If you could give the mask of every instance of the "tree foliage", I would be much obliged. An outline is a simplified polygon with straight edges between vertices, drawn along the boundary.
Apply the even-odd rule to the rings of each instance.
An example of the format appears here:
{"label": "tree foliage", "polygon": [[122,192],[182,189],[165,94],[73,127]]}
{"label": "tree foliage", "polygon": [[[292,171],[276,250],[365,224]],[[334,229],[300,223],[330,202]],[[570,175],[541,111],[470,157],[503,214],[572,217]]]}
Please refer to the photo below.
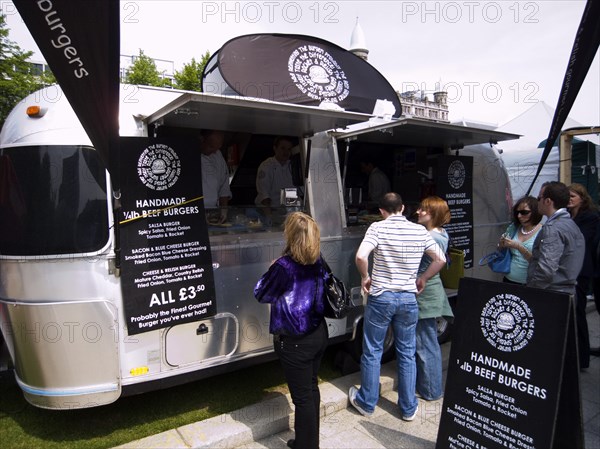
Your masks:
{"label": "tree foliage", "polygon": [[127,72],[125,79],[125,82],[129,84],[154,86],[157,87],[164,87],[170,85],[169,81],[163,78],[158,70],[154,61],[152,58],[144,54],[143,50],[140,49],[139,54],[130,68]]}
{"label": "tree foliage", "polygon": [[27,60],[33,53],[30,51],[24,51],[14,42],[9,39],[9,30],[6,25],[5,15],[0,12],[0,126],[3,124],[7,116],[17,103],[31,93],[45,86],[56,82],[54,76],[49,72],[45,72],[41,74],[37,74],[32,71],[32,66]]}
{"label": "tree foliage", "polygon": [[201,92],[202,91],[201,87],[202,73],[210,57],[209,51],[206,51],[200,62],[197,62],[194,57],[189,64],[184,64],[182,71],[176,71],[174,75],[175,83],[176,88],[184,90]]}

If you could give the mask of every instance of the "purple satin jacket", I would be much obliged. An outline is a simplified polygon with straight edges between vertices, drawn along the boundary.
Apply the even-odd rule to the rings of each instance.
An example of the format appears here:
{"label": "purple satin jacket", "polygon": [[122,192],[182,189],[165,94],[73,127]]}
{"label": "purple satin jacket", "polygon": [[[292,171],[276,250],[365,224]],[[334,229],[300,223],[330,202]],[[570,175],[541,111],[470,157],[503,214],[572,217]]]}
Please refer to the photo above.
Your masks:
{"label": "purple satin jacket", "polygon": [[326,274],[320,259],[313,265],[303,265],[296,262],[291,257],[286,255],[276,260],[256,284],[254,294],[259,303],[271,303],[270,326],[270,333],[282,335],[305,335],[316,329],[324,318],[324,283]]}

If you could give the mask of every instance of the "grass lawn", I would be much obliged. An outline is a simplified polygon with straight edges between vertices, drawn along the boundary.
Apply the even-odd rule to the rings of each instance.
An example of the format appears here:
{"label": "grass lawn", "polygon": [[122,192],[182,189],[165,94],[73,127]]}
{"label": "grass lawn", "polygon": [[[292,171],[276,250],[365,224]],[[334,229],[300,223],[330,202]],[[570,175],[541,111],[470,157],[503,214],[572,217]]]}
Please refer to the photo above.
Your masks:
{"label": "grass lawn", "polygon": [[[168,389],[122,398],[110,405],[80,410],[53,411],[36,408],[27,403],[16,383],[12,372],[0,373],[0,446],[4,449],[32,449],[36,448],[61,449],[96,449],[113,447],[148,436],[235,410],[262,400],[275,392],[288,393],[278,360],[246,369]],[[330,380],[342,375],[334,366],[336,347],[330,347],[326,353],[320,371],[321,380]]]}

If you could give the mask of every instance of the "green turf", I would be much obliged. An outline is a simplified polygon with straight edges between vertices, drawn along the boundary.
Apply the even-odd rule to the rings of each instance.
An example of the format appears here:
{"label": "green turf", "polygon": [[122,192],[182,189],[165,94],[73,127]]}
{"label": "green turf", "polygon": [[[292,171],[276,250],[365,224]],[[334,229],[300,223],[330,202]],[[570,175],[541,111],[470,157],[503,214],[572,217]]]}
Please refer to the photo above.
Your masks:
{"label": "green turf", "polygon": [[[0,446],[4,449],[32,449],[36,448],[63,449],[94,449],[109,448],[235,410],[262,400],[275,393],[288,392],[278,360],[246,369],[168,389],[122,398],[110,405],[80,410],[56,411],[40,409],[27,404],[10,371],[0,374]],[[324,357],[320,372],[320,380],[330,380],[342,375],[334,366],[335,348],[330,348]]]}

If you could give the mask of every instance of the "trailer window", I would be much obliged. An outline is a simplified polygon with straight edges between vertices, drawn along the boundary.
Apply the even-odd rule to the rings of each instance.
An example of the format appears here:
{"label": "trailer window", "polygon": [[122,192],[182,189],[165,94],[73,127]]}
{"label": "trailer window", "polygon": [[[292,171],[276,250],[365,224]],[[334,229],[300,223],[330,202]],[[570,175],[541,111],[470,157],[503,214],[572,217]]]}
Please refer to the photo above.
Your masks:
{"label": "trailer window", "polygon": [[108,218],[105,169],[97,154],[92,148],[77,146],[31,146],[27,147],[4,148],[0,150],[0,254],[25,256],[86,253],[100,250],[108,242]]}
{"label": "trailer window", "polygon": [[[349,148],[347,142],[338,140],[338,156],[344,169],[345,177],[343,181],[345,187],[344,196],[348,225],[366,225],[382,219],[378,207],[381,194],[388,189],[401,195],[404,206],[404,214],[409,220],[416,221],[416,212],[422,199],[435,193],[434,172],[441,149],[398,145],[388,145],[359,141],[351,142]],[[379,193],[373,195],[373,190]]]}
{"label": "trailer window", "polygon": [[[224,152],[224,157],[230,168],[230,187],[232,195],[229,205],[226,222],[218,226],[209,226],[209,233],[214,234],[245,232],[253,232],[282,230],[283,222],[290,211],[303,210],[304,189],[298,139],[294,137],[286,137],[270,135],[247,135],[235,134],[230,139]],[[258,193],[258,183],[261,178],[259,171],[261,164],[269,159],[273,162],[275,146],[283,140],[289,144],[288,149],[292,148],[291,154],[286,155],[290,159],[285,169],[289,171],[289,179],[282,194],[280,188],[285,186],[272,182],[277,188],[271,190],[271,195],[276,195],[276,199],[272,198],[273,206],[268,206],[261,203]],[[209,223],[213,222],[210,215],[215,214],[218,220],[219,210],[207,210]],[[279,183],[286,179],[280,174]]]}

